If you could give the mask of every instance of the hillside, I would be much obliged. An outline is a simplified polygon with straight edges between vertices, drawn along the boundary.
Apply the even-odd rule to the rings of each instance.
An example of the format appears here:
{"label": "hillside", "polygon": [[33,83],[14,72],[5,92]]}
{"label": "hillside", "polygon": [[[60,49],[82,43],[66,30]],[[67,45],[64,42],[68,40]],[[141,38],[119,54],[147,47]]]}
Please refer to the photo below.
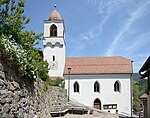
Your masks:
{"label": "hillside", "polygon": [[137,82],[141,80],[140,78],[141,76],[137,73],[133,73],[131,79]]}

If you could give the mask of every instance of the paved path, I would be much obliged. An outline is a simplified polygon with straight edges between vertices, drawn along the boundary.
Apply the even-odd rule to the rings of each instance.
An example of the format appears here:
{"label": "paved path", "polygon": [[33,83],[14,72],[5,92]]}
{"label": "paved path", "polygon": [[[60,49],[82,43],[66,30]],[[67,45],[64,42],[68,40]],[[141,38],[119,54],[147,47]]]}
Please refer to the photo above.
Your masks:
{"label": "paved path", "polygon": [[69,114],[66,115],[62,117],[54,117],[57,118],[120,118],[116,115],[110,115],[106,114],[94,115],[85,114],[83,115]]}

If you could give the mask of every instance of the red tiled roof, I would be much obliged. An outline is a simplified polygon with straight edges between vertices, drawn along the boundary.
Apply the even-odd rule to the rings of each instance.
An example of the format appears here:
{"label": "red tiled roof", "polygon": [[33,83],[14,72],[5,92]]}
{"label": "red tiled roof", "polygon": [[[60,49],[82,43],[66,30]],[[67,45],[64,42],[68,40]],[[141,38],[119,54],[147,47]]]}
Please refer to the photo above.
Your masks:
{"label": "red tiled roof", "polygon": [[132,64],[131,60],[118,56],[113,56],[111,57],[92,57],[76,58],[66,58],[66,62],[64,72],[64,74],[68,74],[68,72],[67,68],[71,68],[71,74],[121,74],[121,73],[125,74],[132,73]]}

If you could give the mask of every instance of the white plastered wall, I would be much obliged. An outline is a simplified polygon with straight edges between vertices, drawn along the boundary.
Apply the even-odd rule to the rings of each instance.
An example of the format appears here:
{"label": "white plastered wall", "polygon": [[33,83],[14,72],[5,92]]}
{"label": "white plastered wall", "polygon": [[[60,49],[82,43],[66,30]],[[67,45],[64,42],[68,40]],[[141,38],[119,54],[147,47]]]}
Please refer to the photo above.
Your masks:
{"label": "white plastered wall", "polygon": [[[99,77],[93,78],[95,77],[90,78],[78,77],[76,78],[75,76],[71,75],[70,88],[70,98],[75,101],[88,106],[93,107],[94,100],[97,98],[101,101],[101,106],[102,110],[107,111],[109,110],[112,113],[116,113],[116,110],[118,110],[119,113],[129,116],[131,116],[131,99],[130,80],[130,75],[128,74],[117,75],[113,74],[108,74],[110,75],[99,75]],[[117,109],[111,109],[104,110],[102,106],[108,104],[117,104]],[[114,92],[114,83],[117,81],[119,81],[121,85],[121,92]],[[73,90],[73,85],[76,80],[79,84],[80,88],[79,93],[74,93]],[[100,93],[94,93],[94,84],[97,80],[100,84]],[[68,89],[68,78],[69,77],[65,76],[65,88]]]}
{"label": "white plastered wall", "polygon": [[[49,68],[51,65],[53,60],[53,56],[55,56],[55,63],[57,64],[57,68],[53,69],[50,68],[49,72],[49,76],[56,76],[63,77],[63,73],[65,64],[65,48],[66,50],[64,39],[64,29],[65,31],[63,21],[58,22],[52,21],[45,21],[44,24],[44,41],[43,39],[44,50],[43,55],[44,53],[44,60],[48,60],[47,61],[49,64]],[[50,26],[54,24],[55,26],[56,24],[57,30],[57,37],[50,37]]]}

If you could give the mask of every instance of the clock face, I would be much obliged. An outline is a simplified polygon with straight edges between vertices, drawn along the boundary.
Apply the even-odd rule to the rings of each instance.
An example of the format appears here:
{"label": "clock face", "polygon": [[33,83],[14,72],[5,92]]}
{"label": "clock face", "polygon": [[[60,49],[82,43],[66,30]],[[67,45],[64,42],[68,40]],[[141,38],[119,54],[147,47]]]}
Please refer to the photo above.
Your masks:
{"label": "clock face", "polygon": [[52,61],[48,64],[50,64],[50,68],[51,70],[55,70],[58,69],[58,65],[57,61]]}

